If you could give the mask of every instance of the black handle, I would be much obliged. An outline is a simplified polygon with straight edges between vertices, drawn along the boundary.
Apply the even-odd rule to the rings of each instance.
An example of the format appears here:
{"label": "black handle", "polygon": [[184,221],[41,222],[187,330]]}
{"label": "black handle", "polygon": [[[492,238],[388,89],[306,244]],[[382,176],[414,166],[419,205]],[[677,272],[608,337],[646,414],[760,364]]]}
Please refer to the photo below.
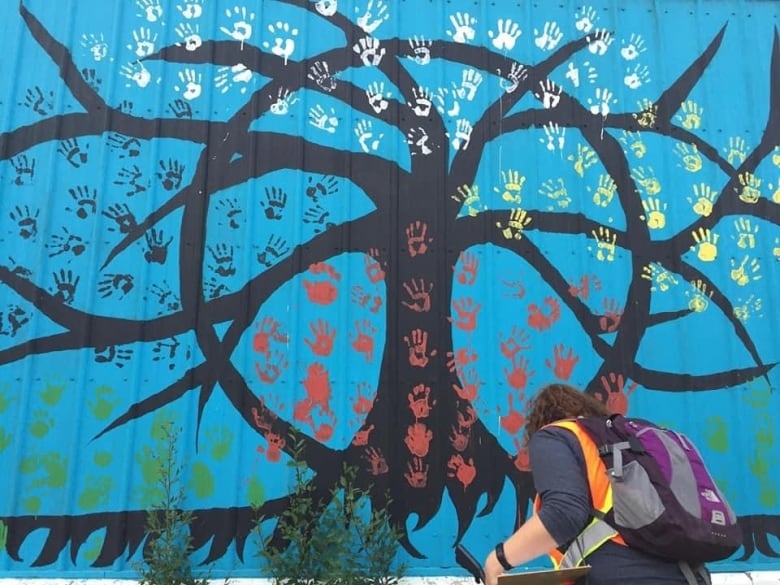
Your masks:
{"label": "black handle", "polygon": [[462,544],[457,544],[455,552],[455,559],[458,564],[469,572],[474,576],[476,583],[485,583],[485,574],[482,566],[466,548]]}

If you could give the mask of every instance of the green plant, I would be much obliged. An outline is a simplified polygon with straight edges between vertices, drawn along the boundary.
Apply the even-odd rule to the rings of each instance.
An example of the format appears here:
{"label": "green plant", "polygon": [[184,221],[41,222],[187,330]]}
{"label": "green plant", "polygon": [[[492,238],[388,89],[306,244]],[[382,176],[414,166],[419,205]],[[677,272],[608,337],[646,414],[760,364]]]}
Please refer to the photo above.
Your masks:
{"label": "green plant", "polygon": [[[406,571],[405,563],[396,563],[400,533],[392,525],[387,507],[372,508],[370,504],[371,487],[358,487],[356,468],[344,465],[338,481],[330,491],[318,491],[305,463],[303,441],[293,437],[289,464],[294,470],[294,484],[287,499],[287,506],[278,514],[275,531],[278,542],[274,542],[274,535],[264,538],[260,536],[259,556],[265,561],[270,576],[277,585],[395,585]],[[258,535],[264,519],[260,513],[257,527]]]}
{"label": "green plant", "polygon": [[182,478],[183,466],[179,461],[177,443],[182,428],[174,426],[173,420],[160,423],[156,430],[158,439],[150,454],[155,469],[156,485],[159,500],[148,508],[146,524],[147,542],[143,552],[143,561],[136,564],[136,569],[139,575],[141,585],[208,585],[209,581],[208,577],[196,578],[193,574],[190,556],[193,550],[190,528],[195,518],[192,512],[185,510],[183,506],[186,494]]}

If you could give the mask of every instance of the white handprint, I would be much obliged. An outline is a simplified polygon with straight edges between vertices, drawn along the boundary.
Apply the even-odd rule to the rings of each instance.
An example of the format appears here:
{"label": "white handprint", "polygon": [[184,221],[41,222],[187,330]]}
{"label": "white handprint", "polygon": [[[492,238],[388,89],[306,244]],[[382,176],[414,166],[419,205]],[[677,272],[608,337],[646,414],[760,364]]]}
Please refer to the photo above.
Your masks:
{"label": "white handprint", "polygon": [[452,90],[448,90],[447,88],[439,88],[434,98],[437,104],[437,109],[439,113],[446,114],[451,117],[456,117],[460,112],[460,106],[457,99],[458,95],[458,88],[453,84]]}
{"label": "white handprint", "polygon": [[160,4],[159,0],[136,0],[136,4],[143,12],[137,15],[145,18],[149,22],[156,22],[162,18],[163,12],[162,6]]}
{"label": "white handprint", "polygon": [[554,108],[559,104],[562,88],[549,79],[547,79],[539,82],[539,86],[541,91],[537,90],[534,94],[537,99],[541,99],[544,109],[550,109]]}
{"label": "white handprint", "polygon": [[[389,14],[387,10],[387,6],[383,0],[376,0],[376,14],[374,14],[374,0],[368,0],[366,8],[362,16],[359,16],[356,21],[357,25],[367,34],[371,34],[384,22],[389,18]],[[360,13],[360,9],[356,5],[355,10],[356,15]]]}
{"label": "white handprint", "polygon": [[447,30],[446,34],[452,38],[455,43],[467,43],[474,40],[475,36],[475,30],[473,27],[477,22],[476,18],[472,17],[467,13],[457,12],[453,15],[450,15],[450,21],[454,30]]}
{"label": "white handprint", "polygon": [[[152,34],[152,31],[148,28],[142,27],[132,32],[135,43],[134,53],[140,58],[146,57],[154,53],[155,47],[155,43],[158,37],[157,33]],[[127,45],[128,49],[133,50],[133,45]]]}
{"label": "white handprint", "polygon": [[240,42],[241,45],[251,37],[253,31],[252,22],[255,18],[255,12],[247,13],[246,7],[240,7],[236,6],[231,10],[229,9],[225,11],[227,18],[233,20],[232,27],[228,28],[223,26],[219,30],[236,41]]}
{"label": "white handprint", "polygon": [[325,131],[334,135],[338,126],[338,119],[336,116],[335,108],[330,108],[330,113],[328,114],[321,105],[318,104],[309,109],[309,123],[315,127]]}
{"label": "white handprint", "polygon": [[365,91],[370,107],[378,114],[387,109],[390,103],[384,98],[388,98],[392,95],[388,92],[385,96],[384,91],[384,82],[375,82],[377,81],[371,83]]}
{"label": "white handprint", "polygon": [[641,35],[632,32],[628,41],[623,40],[622,42],[623,46],[620,51],[622,58],[628,61],[634,60],[642,53],[647,50],[646,49],[644,41]]}
{"label": "white handprint", "polygon": [[[580,74],[580,69],[573,62],[569,62],[565,77],[570,80],[575,87],[579,87],[581,81]],[[582,66],[585,70],[585,76],[588,82],[595,83],[598,76],[595,68],[589,62],[585,61]]]}
{"label": "white handprint", "polygon": [[547,21],[544,25],[541,33],[536,29],[534,29],[535,40],[535,44],[540,50],[549,51],[554,50],[563,38],[563,34],[558,24],[553,21]]}
{"label": "white handprint", "polygon": [[193,51],[199,48],[202,44],[202,39],[199,33],[199,24],[192,25],[188,23],[182,23],[174,28],[175,33],[182,39],[186,50]]}
{"label": "white handprint", "polygon": [[565,139],[566,127],[561,128],[557,123],[551,122],[543,126],[545,137],[539,139],[540,143],[544,144],[547,150],[551,152],[555,151],[557,149],[562,151],[565,144]]}
{"label": "white handprint", "polygon": [[275,98],[271,95],[268,96],[273,101],[269,109],[272,114],[277,115],[286,115],[289,111],[290,106],[297,102],[298,100],[294,93],[287,89],[282,87],[280,87]]}
{"label": "white handprint", "polygon": [[193,100],[198,98],[202,92],[201,80],[203,75],[192,68],[187,68],[178,72],[178,78],[183,85],[178,85],[174,86],[174,90],[181,92],[183,97],[187,100]]}
{"label": "white handprint", "polygon": [[[525,66],[513,61],[510,70],[506,77],[502,76],[499,82],[500,87],[505,90],[507,94],[510,94],[516,90],[520,83],[528,77],[528,70]],[[500,69],[496,72],[501,75]]]}
{"label": "white handprint", "polygon": [[273,54],[283,58],[285,66],[295,49],[295,38],[299,33],[298,28],[291,28],[289,23],[278,21],[274,24],[269,24],[267,29],[273,38],[273,45],[268,41],[263,41],[263,47],[270,50]]}
{"label": "white handprint", "polygon": [[649,70],[647,66],[637,64],[632,68],[628,68],[625,76],[624,77],[624,84],[631,89],[637,89],[643,85],[650,82],[650,77]]}
{"label": "white handprint", "polygon": [[614,40],[610,32],[604,29],[599,29],[591,36],[585,37],[589,44],[588,45],[588,49],[591,53],[599,56],[603,56],[607,52],[608,48]]}
{"label": "white handprint", "polygon": [[517,39],[521,36],[522,32],[518,24],[509,19],[498,19],[497,30],[495,33],[491,30],[488,31],[488,36],[492,39],[492,43],[495,48],[499,50],[504,50],[508,51],[513,49],[516,43]]}
{"label": "white handprint", "polygon": [[455,136],[451,141],[452,147],[456,150],[466,150],[468,147],[473,129],[472,124],[467,120],[462,118],[457,120]]}
{"label": "white handprint", "polygon": [[408,104],[412,109],[416,116],[425,117],[429,115],[432,105],[430,93],[427,88],[420,86],[421,87],[412,88],[414,102]]}
{"label": "white handprint", "polygon": [[359,144],[364,152],[369,153],[378,149],[383,134],[379,134],[378,138],[374,139],[373,128],[373,123],[369,120],[359,120],[356,125],[354,132],[358,138]]}
{"label": "white handprint", "polygon": [[143,88],[147,87],[151,80],[151,73],[139,62],[135,62],[127,64],[120,67],[120,74],[130,80],[136,83],[139,88]]}
{"label": "white handprint", "polygon": [[610,103],[616,104],[617,100],[613,98],[612,92],[606,88],[597,88],[595,91],[595,100],[588,97],[588,101],[590,112],[595,115],[599,115],[606,117],[610,111]]}
{"label": "white handprint", "polygon": [[575,26],[577,30],[587,34],[591,31],[598,18],[596,11],[591,5],[587,7],[583,7],[576,13],[575,18],[576,19]]}
{"label": "white handprint", "polygon": [[413,38],[408,41],[413,54],[407,56],[412,59],[419,65],[423,66],[429,64],[431,60],[431,51],[432,41],[428,40],[421,36],[421,37],[414,36]]}
{"label": "white handprint", "polygon": [[407,135],[407,144],[418,147],[412,150],[410,155],[415,156],[418,152],[424,156],[426,156],[432,153],[432,149],[427,146],[427,144],[429,137],[425,130],[421,127],[417,128],[412,128]]}
{"label": "white handprint", "polygon": [[380,46],[380,42],[378,39],[371,37],[362,37],[358,42],[353,45],[353,51],[359,55],[363,64],[368,67],[380,65],[382,59],[386,53],[386,49]]}
{"label": "white handprint", "polygon": [[[244,65],[240,63],[233,66],[222,66],[217,69],[217,73],[214,79],[216,88],[223,94],[230,90],[234,83],[241,83],[246,84],[252,79],[252,72]],[[247,91],[247,87],[241,87],[239,91],[243,94]]]}
{"label": "white handprint", "polygon": [[81,36],[81,45],[89,50],[93,59],[97,62],[101,61],[108,56],[108,46],[104,39],[104,35],[100,32],[98,35],[92,34],[87,35],[86,33]]}
{"label": "white handprint", "polygon": [[328,17],[333,16],[337,12],[338,6],[338,0],[317,0],[315,7],[318,13],[324,16]]}
{"label": "white handprint", "polygon": [[477,91],[483,80],[482,74],[473,68],[464,69],[462,73],[461,85],[458,91],[458,97],[465,99],[468,101],[473,101]]}
{"label": "white handprint", "polygon": [[177,5],[177,8],[184,18],[188,20],[196,19],[201,16],[203,11],[202,4],[203,0],[191,0]]}
{"label": "white handprint", "polygon": [[311,66],[307,77],[312,80],[325,92],[329,93],[336,89],[337,83],[336,79],[330,74],[328,62],[324,61],[317,61]]}

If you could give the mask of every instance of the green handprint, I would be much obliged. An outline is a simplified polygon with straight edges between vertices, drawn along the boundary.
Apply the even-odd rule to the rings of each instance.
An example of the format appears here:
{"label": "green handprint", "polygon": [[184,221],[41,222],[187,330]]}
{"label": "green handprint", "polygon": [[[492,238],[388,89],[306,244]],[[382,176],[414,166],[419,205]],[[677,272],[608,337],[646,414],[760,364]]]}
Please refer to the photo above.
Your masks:
{"label": "green handprint", "polygon": [[32,413],[32,421],[29,428],[32,435],[39,439],[45,437],[54,425],[54,421],[45,410],[37,410]]}
{"label": "green handprint", "polygon": [[96,388],[94,401],[88,401],[88,406],[95,417],[99,420],[105,420],[110,417],[114,409],[120,402],[119,398],[114,398],[115,394],[113,387],[103,385]]}
{"label": "green handprint", "polygon": [[778,503],[778,495],[777,486],[771,480],[761,479],[759,487],[759,503],[766,508],[775,508]]}
{"label": "green handprint", "polygon": [[754,451],[754,455],[752,459],[747,462],[751,471],[756,478],[762,479],[766,478],[769,471],[770,466],[766,456],[766,451],[756,448]]}
{"label": "green handprint", "polygon": [[66,384],[56,384],[47,380],[45,389],[40,394],[42,401],[49,406],[56,406],[60,401],[63,393],[66,388]]}
{"label": "green handprint", "polygon": [[96,478],[92,476],[88,476],[87,481],[87,487],[83,490],[78,499],[78,505],[83,509],[89,511],[97,508],[108,503],[110,491],[113,487],[113,482],[111,476],[104,476]]}
{"label": "green handprint", "polygon": [[4,551],[6,548],[8,532],[8,528],[4,521],[0,520],[0,551]]}
{"label": "green handprint", "polygon": [[100,467],[106,467],[111,464],[112,460],[112,456],[110,452],[103,451],[95,454],[93,459],[96,465]]}
{"label": "green handprint", "polygon": [[727,426],[724,420],[719,416],[707,418],[706,423],[705,436],[707,444],[712,450],[722,454],[728,451],[728,439]]}
{"label": "green handprint", "polygon": [[771,399],[771,389],[767,387],[761,388],[752,387],[749,390],[747,395],[743,397],[743,401],[752,407],[758,409],[766,408],[769,404]]}
{"label": "green handprint", "polygon": [[206,431],[206,438],[211,444],[210,452],[213,459],[217,461],[220,461],[226,457],[230,451],[233,435],[228,427],[222,426],[220,427],[215,427]]}
{"label": "green handprint", "polygon": [[756,431],[756,443],[762,447],[770,449],[774,444],[774,429],[770,423],[764,426]]}
{"label": "green handprint", "polygon": [[13,435],[6,432],[5,428],[0,428],[0,453],[6,450],[12,441]]}
{"label": "green handprint", "polygon": [[135,460],[140,467],[142,479],[146,485],[154,485],[159,481],[160,475],[160,470],[158,460],[158,455],[148,446],[144,446],[142,450],[135,455]]}
{"label": "green handprint", "polygon": [[85,543],[85,545],[82,549],[82,557],[91,564],[97,559],[104,544],[104,537],[94,532]]}
{"label": "green handprint", "polygon": [[11,404],[15,397],[9,397],[9,388],[8,384],[4,384],[0,389],[0,414],[4,413]]}
{"label": "green handprint", "polygon": [[170,435],[174,433],[174,427],[178,419],[178,412],[169,412],[166,410],[161,410],[156,413],[153,419],[150,431],[150,435],[154,440],[162,442],[166,441]]}
{"label": "green handprint", "polygon": [[33,473],[38,470],[39,466],[39,461],[37,456],[33,455],[22,459],[20,466],[20,471],[25,474]]}
{"label": "green handprint", "polygon": [[195,462],[192,466],[192,476],[190,484],[196,496],[200,498],[206,498],[213,495],[215,490],[215,481],[213,475],[207,465],[201,462]]}
{"label": "green handprint", "polygon": [[259,508],[265,501],[265,493],[264,486],[257,477],[251,477],[248,483],[248,500],[252,508]]}
{"label": "green handprint", "polygon": [[67,460],[63,458],[61,454],[57,453],[49,453],[39,457],[39,464],[45,472],[44,477],[34,480],[31,484],[33,488],[43,487],[47,487],[55,489],[63,487],[67,480]]}
{"label": "green handprint", "polygon": [[37,515],[40,510],[41,506],[41,501],[39,497],[35,496],[30,496],[23,499],[22,502],[22,506],[24,510],[33,515]]}

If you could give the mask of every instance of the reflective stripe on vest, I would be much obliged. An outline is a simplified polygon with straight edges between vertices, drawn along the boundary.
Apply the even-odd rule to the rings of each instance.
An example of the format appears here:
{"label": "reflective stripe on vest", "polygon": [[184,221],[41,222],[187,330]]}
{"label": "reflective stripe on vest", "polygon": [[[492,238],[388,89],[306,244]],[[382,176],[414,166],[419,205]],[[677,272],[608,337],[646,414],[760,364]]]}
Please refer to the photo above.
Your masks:
{"label": "reflective stripe on vest", "polygon": [[[607,513],[612,507],[612,487],[603,462],[598,452],[596,445],[574,420],[565,420],[552,423],[546,426],[555,426],[567,429],[575,435],[582,449],[593,509],[603,514]],[[586,557],[606,542],[612,540],[618,544],[625,545],[624,541],[614,529],[602,520],[595,517],[575,539],[563,553],[556,549],[549,552],[554,568],[570,568],[579,566]],[[538,493],[535,498],[534,507],[537,512],[541,506],[541,500]]]}

